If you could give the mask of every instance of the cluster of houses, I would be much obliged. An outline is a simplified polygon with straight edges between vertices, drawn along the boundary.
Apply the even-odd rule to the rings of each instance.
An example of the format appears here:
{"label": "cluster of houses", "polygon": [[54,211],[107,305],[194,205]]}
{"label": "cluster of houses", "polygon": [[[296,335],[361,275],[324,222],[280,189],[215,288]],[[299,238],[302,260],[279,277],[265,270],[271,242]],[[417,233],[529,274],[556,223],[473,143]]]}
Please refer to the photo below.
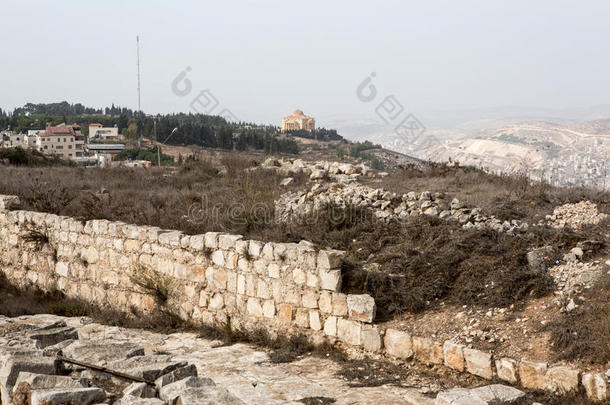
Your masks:
{"label": "cluster of houses", "polygon": [[122,135],[119,135],[117,127],[105,127],[97,123],[91,123],[88,128],[88,135],[82,134],[80,125],[75,124],[69,125],[63,124],[56,126],[47,125],[46,129],[30,130],[26,133],[16,133],[10,130],[0,132],[0,147],[18,147],[34,149],[44,154],[51,155],[57,155],[63,158],[74,160],[78,163],[105,166],[119,153],[125,148]]}

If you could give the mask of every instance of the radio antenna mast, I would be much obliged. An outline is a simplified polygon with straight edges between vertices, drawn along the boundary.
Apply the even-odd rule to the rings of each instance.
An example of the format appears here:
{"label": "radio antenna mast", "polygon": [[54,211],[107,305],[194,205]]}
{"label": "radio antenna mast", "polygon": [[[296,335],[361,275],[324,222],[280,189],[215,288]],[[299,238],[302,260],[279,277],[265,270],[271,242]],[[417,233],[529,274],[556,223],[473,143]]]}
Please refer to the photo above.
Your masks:
{"label": "radio antenna mast", "polygon": [[[139,40],[139,35],[136,36],[137,50],[137,81],[138,103],[138,119],[141,112],[141,106],[140,83],[140,63]],[[138,128],[138,148],[141,149],[142,137],[142,133],[141,128]]]}

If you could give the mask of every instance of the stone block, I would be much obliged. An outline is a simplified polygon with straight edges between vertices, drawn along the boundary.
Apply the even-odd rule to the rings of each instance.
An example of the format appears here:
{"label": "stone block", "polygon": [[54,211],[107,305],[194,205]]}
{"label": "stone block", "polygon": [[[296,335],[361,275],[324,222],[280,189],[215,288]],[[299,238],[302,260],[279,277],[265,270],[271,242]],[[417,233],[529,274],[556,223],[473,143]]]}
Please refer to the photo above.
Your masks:
{"label": "stone block", "polygon": [[265,300],[263,304],[263,316],[267,318],[273,318],[275,315],[275,304],[273,300]]}
{"label": "stone block", "polygon": [[236,272],[230,271],[229,270],[226,274],[227,280],[226,285],[227,291],[228,291],[232,293],[236,293],[237,291],[237,280],[238,276]]}
{"label": "stone block", "polygon": [[558,394],[563,395],[572,392],[577,392],[580,378],[580,371],[564,366],[556,366],[548,368],[545,377],[546,382],[544,387],[548,390]]}
{"label": "stone block", "polygon": [[336,293],[332,293],[332,314],[336,316],[346,316],[348,313],[347,298],[347,294]]}
{"label": "stone block", "polygon": [[322,270],[319,272],[320,278],[320,284],[322,289],[337,292],[341,291],[341,280],[342,282],[341,270]]}
{"label": "stone block", "polygon": [[350,293],[347,297],[348,313],[349,318],[355,320],[368,323],[372,323],[375,316],[376,311],[376,307],[374,299],[370,295],[366,294],[355,295]]}
{"label": "stone block", "polygon": [[213,310],[219,310],[223,308],[224,306],[224,299],[222,294],[221,293],[217,293],[213,295],[213,296],[210,300],[208,307]]}
{"label": "stone block", "polygon": [[193,235],[190,237],[190,241],[189,248],[196,251],[201,251],[204,249],[205,243],[205,235]]}
{"label": "stone block", "polygon": [[329,336],[336,336],[337,332],[337,317],[331,316],[325,320],[324,325],[324,333]]}
{"label": "stone block", "polygon": [[471,392],[471,390],[463,388],[454,388],[449,390],[438,393],[434,403],[434,405],[488,405],[490,404]]}
{"label": "stone block", "polygon": [[381,336],[378,328],[371,325],[363,325],[361,333],[361,342],[364,349],[369,352],[377,352],[381,350],[382,344]]}
{"label": "stone block", "polygon": [[205,248],[212,249],[217,249],[218,247],[218,237],[220,233],[218,232],[208,232],[204,234],[204,242]]}
{"label": "stone block", "polygon": [[266,299],[271,299],[273,295],[272,292],[271,286],[265,281],[261,279],[259,279],[257,286],[257,292],[256,296],[259,298]]}
{"label": "stone block", "polygon": [[311,329],[318,331],[322,329],[322,325],[319,312],[316,310],[310,310],[309,313],[309,324]]}
{"label": "stone block", "polygon": [[295,268],[292,272],[293,279],[294,283],[298,285],[302,285],[306,283],[306,273],[300,268]]}
{"label": "stone block", "polygon": [[544,389],[545,383],[545,376],[547,369],[547,363],[537,363],[525,360],[521,360],[519,364],[518,370],[521,383],[524,388],[537,389]]}
{"label": "stone block", "polygon": [[584,388],[588,398],[594,401],[603,401],[608,399],[608,387],[604,373],[585,373],[582,377],[582,384]]}
{"label": "stone block", "polygon": [[445,365],[460,372],[465,370],[465,366],[464,351],[465,346],[449,340],[443,344],[444,362]]}
{"label": "stone block", "polygon": [[361,338],[362,324],[358,322],[341,318],[337,320],[337,337],[342,341],[347,344],[357,346],[361,344]]}
{"label": "stone block", "polygon": [[242,235],[223,234],[219,234],[218,237],[218,246],[220,249],[227,250],[231,250],[235,249],[236,243],[238,241],[244,238],[243,237]]}
{"label": "stone block", "polygon": [[276,263],[272,263],[267,266],[267,273],[270,278],[279,279],[280,277],[280,266]]}
{"label": "stone block", "polygon": [[183,236],[185,236],[182,232],[176,231],[169,231],[167,232],[163,232],[158,235],[158,240],[160,244],[173,248],[177,248],[181,247],[181,240]]}
{"label": "stone block", "polygon": [[261,255],[265,260],[272,261],[274,260],[274,243],[267,243],[263,246],[262,250]]}
{"label": "stone block", "polygon": [[318,293],[312,290],[307,290],[303,293],[302,298],[302,305],[306,308],[314,309],[318,308]]}
{"label": "stone block", "polygon": [[253,297],[249,297],[247,303],[247,310],[249,315],[256,317],[262,317],[263,315],[263,309],[262,307],[259,299]]}
{"label": "stone block", "polygon": [[264,245],[263,242],[258,241],[254,240],[250,240],[249,248],[248,252],[250,256],[254,258],[258,258],[261,254],[262,249]]}
{"label": "stone block", "polygon": [[319,300],[318,302],[319,308],[321,312],[327,314],[331,314],[332,312],[332,296],[330,292],[326,291],[322,291],[320,294]]}
{"label": "stone block", "polygon": [[306,285],[311,288],[315,289],[319,289],[320,283],[320,279],[318,275],[313,273],[307,272],[306,275]]}
{"label": "stone block", "polygon": [[237,294],[239,294],[244,295],[246,292],[246,278],[244,275],[240,274],[238,274],[237,277]]}
{"label": "stone block", "polygon": [[413,336],[412,338],[414,357],[419,361],[428,364],[443,364],[444,359],[443,354],[443,346],[435,342],[428,338]]}
{"label": "stone block", "polygon": [[318,252],[317,265],[318,268],[321,272],[322,270],[326,271],[334,269],[339,269],[343,263],[345,252],[338,250],[321,250]]}
{"label": "stone block", "polygon": [[211,258],[213,263],[219,266],[223,266],[225,265],[225,261],[223,251],[221,250],[217,250],[213,252]]}
{"label": "stone block", "polygon": [[505,381],[509,382],[513,384],[517,383],[518,379],[518,365],[516,361],[512,359],[508,358],[502,358],[495,361],[496,371],[498,378]]}
{"label": "stone block", "polygon": [[278,320],[280,324],[284,325],[288,325],[292,323],[292,315],[293,309],[292,305],[284,303],[283,303],[279,305],[278,314]]}
{"label": "stone block", "polygon": [[526,394],[518,389],[508,386],[500,384],[493,384],[472,389],[471,393],[483,400],[488,404],[517,404],[521,403],[525,400]]}
{"label": "stone block", "polygon": [[466,348],[464,350],[464,357],[466,365],[466,370],[470,373],[481,377],[487,379],[492,379],[493,375],[492,362],[492,358],[491,354],[486,352],[474,349]]}
{"label": "stone block", "polygon": [[235,251],[240,255],[244,255],[248,252],[249,246],[250,241],[241,239],[241,240],[236,241],[235,246]]}
{"label": "stone block", "polygon": [[76,404],[94,404],[102,402],[106,399],[106,395],[103,389],[95,387],[81,388],[65,388],[42,390],[35,390],[31,392],[30,401],[31,405],[53,405]]}
{"label": "stone block", "polygon": [[299,326],[305,328],[309,328],[309,315],[308,311],[302,308],[297,308],[296,310],[295,319],[295,323]]}
{"label": "stone block", "polygon": [[411,336],[407,333],[393,329],[387,329],[385,334],[384,341],[385,351],[391,356],[403,359],[407,359],[413,357],[413,349]]}

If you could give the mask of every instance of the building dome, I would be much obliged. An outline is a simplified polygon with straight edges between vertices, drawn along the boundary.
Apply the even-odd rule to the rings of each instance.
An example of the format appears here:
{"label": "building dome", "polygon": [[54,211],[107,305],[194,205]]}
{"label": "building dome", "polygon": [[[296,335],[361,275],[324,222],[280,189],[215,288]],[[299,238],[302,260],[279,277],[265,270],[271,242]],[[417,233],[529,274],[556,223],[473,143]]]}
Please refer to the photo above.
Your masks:
{"label": "building dome", "polygon": [[297,116],[304,116],[304,114],[302,110],[298,109],[296,109],[293,113],[292,115]]}

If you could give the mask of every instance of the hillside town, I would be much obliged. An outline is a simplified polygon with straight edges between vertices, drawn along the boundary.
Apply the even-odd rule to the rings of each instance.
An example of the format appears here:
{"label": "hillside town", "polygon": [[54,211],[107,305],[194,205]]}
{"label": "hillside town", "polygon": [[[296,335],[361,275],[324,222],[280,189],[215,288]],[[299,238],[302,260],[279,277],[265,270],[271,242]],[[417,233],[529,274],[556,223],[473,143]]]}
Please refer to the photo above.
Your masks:
{"label": "hillside town", "polygon": [[104,127],[98,123],[89,124],[87,135],[83,133],[80,125],[76,124],[69,125],[65,124],[55,126],[47,125],[45,129],[28,130],[27,133],[18,133],[9,129],[0,132],[0,147],[32,149],[49,156],[53,155],[85,165],[107,166],[113,157],[125,149],[124,137],[118,133],[118,127]]}

